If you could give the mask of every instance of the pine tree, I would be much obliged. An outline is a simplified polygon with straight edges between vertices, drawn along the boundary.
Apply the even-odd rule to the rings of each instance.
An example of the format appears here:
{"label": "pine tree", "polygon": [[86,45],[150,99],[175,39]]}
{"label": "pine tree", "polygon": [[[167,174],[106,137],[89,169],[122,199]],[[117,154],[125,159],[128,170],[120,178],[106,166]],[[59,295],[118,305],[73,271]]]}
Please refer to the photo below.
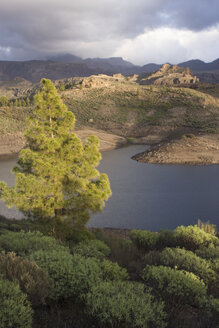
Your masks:
{"label": "pine tree", "polygon": [[89,137],[84,146],[78,137],[72,132],[74,127],[75,119],[74,114],[68,110],[61,100],[53,84],[50,80],[42,79],[42,88],[34,98],[35,102],[35,108],[33,117],[28,120],[28,128],[25,134],[28,146],[26,149],[21,150],[17,163],[18,164],[14,169],[16,176],[16,182],[14,187],[9,187],[3,182],[0,183],[0,198],[4,200],[9,207],[14,205],[28,217],[37,218],[52,218],[66,220],[77,226],[83,227],[89,219],[91,213],[95,213],[101,210],[111,194],[110,186],[108,178],[106,174],[100,174],[96,168],[98,166],[101,156],[98,148],[99,144],[98,138],[94,136]]}

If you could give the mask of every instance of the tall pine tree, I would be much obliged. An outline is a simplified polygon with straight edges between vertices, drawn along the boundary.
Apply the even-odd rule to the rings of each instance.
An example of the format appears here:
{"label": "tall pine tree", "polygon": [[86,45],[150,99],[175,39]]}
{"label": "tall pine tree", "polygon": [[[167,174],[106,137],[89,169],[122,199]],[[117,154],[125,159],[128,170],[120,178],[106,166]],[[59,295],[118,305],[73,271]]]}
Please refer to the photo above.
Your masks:
{"label": "tall pine tree", "polygon": [[28,217],[37,218],[52,218],[70,221],[76,226],[84,226],[89,219],[90,213],[94,213],[100,211],[111,194],[110,186],[108,178],[106,174],[100,174],[96,168],[101,158],[98,146],[99,142],[96,136],[89,137],[84,146],[78,137],[72,132],[74,128],[75,120],[74,114],[68,110],[60,98],[53,83],[49,80],[45,79],[41,81],[42,87],[35,97],[35,109],[33,117],[28,120],[28,128],[25,134],[28,147],[20,151],[17,165],[13,170],[16,175],[16,182],[14,187],[9,187],[3,182],[0,183],[0,196],[9,207],[14,205]]}

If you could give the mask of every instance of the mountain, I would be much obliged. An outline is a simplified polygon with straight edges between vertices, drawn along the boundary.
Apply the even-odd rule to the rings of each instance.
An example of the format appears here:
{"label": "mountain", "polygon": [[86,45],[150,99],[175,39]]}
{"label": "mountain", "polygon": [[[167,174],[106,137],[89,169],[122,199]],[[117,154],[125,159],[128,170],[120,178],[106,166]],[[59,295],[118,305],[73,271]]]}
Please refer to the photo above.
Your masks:
{"label": "mountain", "polygon": [[79,63],[83,62],[83,59],[79,57],[72,54],[67,54],[67,53],[65,54],[60,54],[52,56],[47,57],[47,60],[51,61],[67,63]]}
{"label": "mountain", "polygon": [[81,77],[88,76],[96,74],[103,74],[112,75],[117,73],[121,73],[127,75],[138,74],[142,72],[141,67],[137,66],[125,61],[121,58],[110,58],[102,59],[100,58],[83,60],[79,58],[78,60],[76,56],[66,55],[57,57],[53,57],[52,56],[53,60],[42,60],[20,61],[0,61],[0,81],[7,81],[12,80],[16,77],[20,77],[32,82],[39,82],[41,78],[45,77],[54,80],[78,76]]}
{"label": "mountain", "polygon": [[72,77],[75,76],[85,76],[102,73],[102,69],[91,69],[84,63],[66,63],[50,61],[42,61],[34,60],[32,61],[22,61],[17,62],[11,61],[0,61],[0,81],[7,81],[12,80],[16,77],[20,77],[32,82],[39,82],[41,78],[45,77],[53,80]]}
{"label": "mountain", "polygon": [[[140,75],[144,73],[148,74],[159,70],[163,66],[155,63],[150,63],[143,66],[137,66],[128,61],[127,61],[120,57],[100,58],[91,58],[83,59],[77,56],[70,54],[56,54],[58,55],[48,57],[48,60],[13,61],[0,61],[0,81],[7,81],[12,80],[16,77],[20,77],[32,82],[39,82],[41,78],[45,77],[53,80],[62,79],[79,76],[82,77],[98,74],[102,74],[111,75],[119,73],[126,75],[131,75],[136,74]],[[189,67],[202,82],[219,83],[219,59],[216,60],[210,63],[206,63],[198,59],[181,63],[177,66],[185,67],[183,68]]]}
{"label": "mountain", "polygon": [[178,64],[178,66],[187,67],[189,67],[191,70],[196,72],[205,71],[219,70],[219,58],[209,63],[206,63],[198,59],[188,61],[181,63]]}
{"label": "mountain", "polygon": [[160,69],[162,65],[157,64],[153,63],[148,63],[150,64],[147,64],[141,67],[144,72],[147,73],[156,71]]}

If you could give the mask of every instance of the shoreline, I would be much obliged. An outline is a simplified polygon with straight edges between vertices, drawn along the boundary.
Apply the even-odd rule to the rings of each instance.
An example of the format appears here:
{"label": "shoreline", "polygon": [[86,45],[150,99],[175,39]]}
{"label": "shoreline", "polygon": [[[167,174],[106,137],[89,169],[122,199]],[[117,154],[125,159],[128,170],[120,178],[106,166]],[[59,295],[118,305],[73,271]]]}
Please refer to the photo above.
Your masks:
{"label": "shoreline", "polygon": [[197,135],[189,134],[183,136],[179,139],[175,139],[168,141],[163,142],[151,147],[150,149],[140,153],[133,156],[132,159],[143,163],[159,164],[178,165],[219,165],[219,134]]}
{"label": "shoreline", "polygon": [[[120,148],[129,144],[127,138],[120,136],[100,130],[91,129],[90,127],[89,129],[83,128],[85,129],[76,130],[75,133],[82,141],[84,143],[88,137],[95,134],[99,138],[100,144],[99,150],[102,152],[115,149]],[[4,160],[11,159],[17,157],[19,153],[25,146],[25,140],[22,133],[16,134],[10,134],[0,135],[0,160]]]}
{"label": "shoreline", "polygon": [[[127,137],[127,138],[103,131],[90,128],[83,128],[75,131],[77,135],[82,141],[84,143],[88,136],[96,134],[100,141],[100,145],[99,150],[102,152],[120,148],[125,146],[141,144],[141,145],[150,146],[150,148],[140,153],[136,154],[131,157],[132,159],[142,163],[174,165],[219,165],[219,134],[202,134],[197,135],[191,134],[184,134],[181,138],[175,139],[177,138],[159,140],[159,135],[158,133],[156,142],[151,140],[150,136],[144,137],[131,138]],[[20,133],[13,135],[6,135],[0,136],[0,160],[2,161],[15,158],[18,156],[20,150],[25,147],[24,136]]]}

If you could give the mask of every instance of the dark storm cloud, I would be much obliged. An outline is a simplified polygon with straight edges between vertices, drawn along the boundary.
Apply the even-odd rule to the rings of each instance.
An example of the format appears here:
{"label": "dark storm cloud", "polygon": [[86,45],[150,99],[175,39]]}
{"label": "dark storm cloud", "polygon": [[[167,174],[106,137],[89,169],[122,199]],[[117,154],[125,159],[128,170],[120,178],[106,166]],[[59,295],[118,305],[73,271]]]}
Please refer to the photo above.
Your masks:
{"label": "dark storm cloud", "polygon": [[135,38],[146,30],[155,29],[164,26],[179,28],[190,29],[196,31],[208,28],[219,22],[219,9],[218,0],[142,0],[82,0],[78,1],[72,0],[1,0],[0,7],[0,58],[23,59],[45,56],[50,53],[69,52],[86,56],[95,55],[95,50],[100,54],[111,55],[118,46],[125,39]]}

